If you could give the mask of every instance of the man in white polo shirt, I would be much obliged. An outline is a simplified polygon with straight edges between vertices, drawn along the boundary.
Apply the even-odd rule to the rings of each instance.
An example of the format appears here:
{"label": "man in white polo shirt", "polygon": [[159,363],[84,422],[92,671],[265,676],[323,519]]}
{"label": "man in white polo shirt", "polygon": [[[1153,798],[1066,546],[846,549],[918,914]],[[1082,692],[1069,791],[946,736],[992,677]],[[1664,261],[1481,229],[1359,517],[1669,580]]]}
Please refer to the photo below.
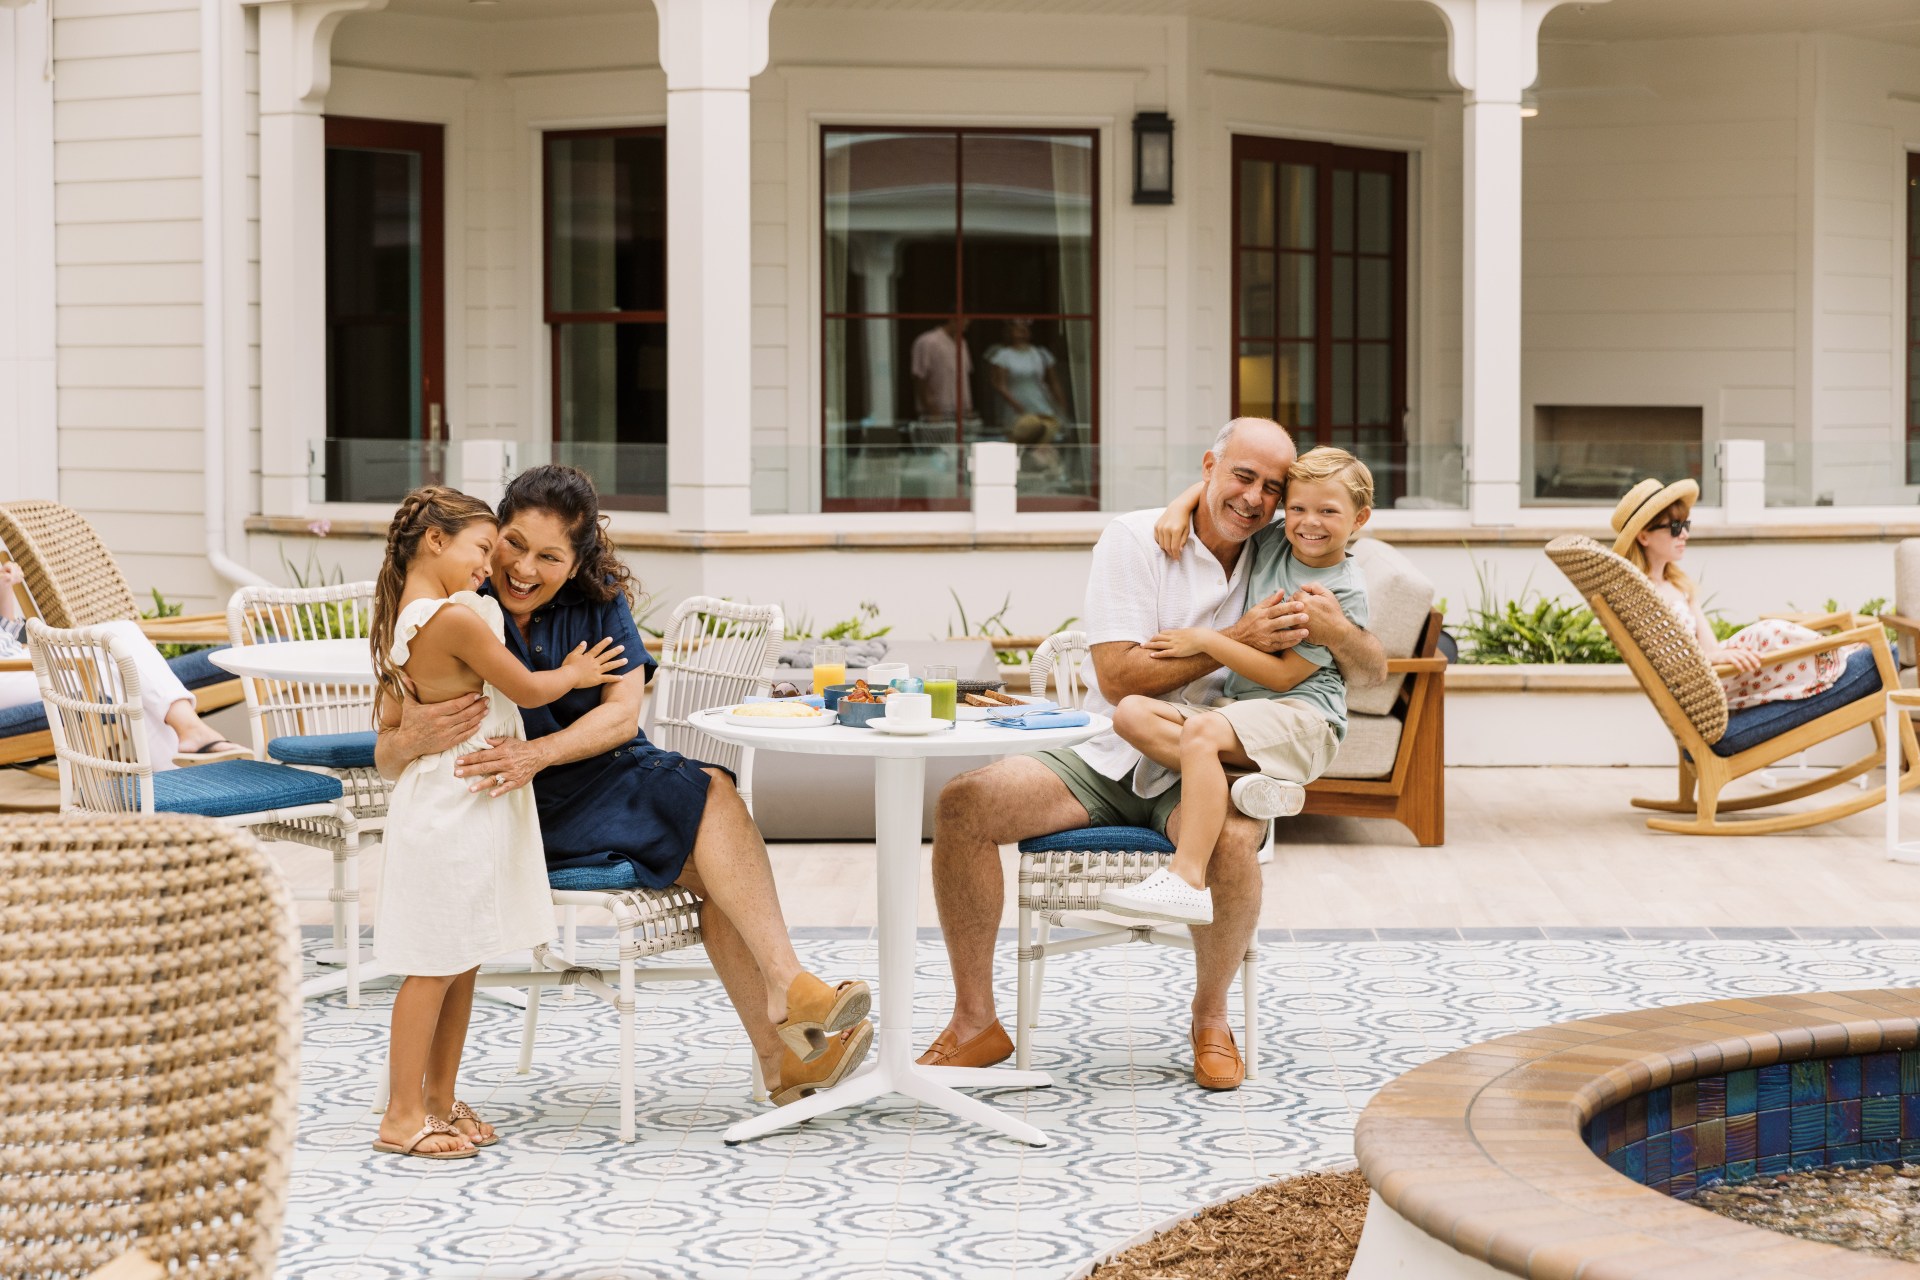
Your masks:
{"label": "man in white polo shirt", "polygon": [[[1159,631],[1202,625],[1272,653],[1309,639],[1330,649],[1349,684],[1384,680],[1386,658],[1376,638],[1348,620],[1329,591],[1307,587],[1304,599],[1245,604],[1246,541],[1272,518],[1297,450],[1284,428],[1267,419],[1243,418],[1227,423],[1202,461],[1205,491],[1179,559],[1168,558],[1155,544],[1152,527],[1159,510],[1133,512],[1113,520],[1095,547],[1084,612],[1095,677],[1084,705],[1105,715],[1128,693],[1206,706],[1219,694],[1227,673],[1208,657],[1156,660],[1141,646]],[[1130,825],[1177,831],[1179,788],[1148,799],[1135,795],[1129,782],[1139,753],[1110,731],[1074,749],[1004,759],[954,779],[940,793],[934,828],[934,887],[956,987],[955,1013],[920,1062],[936,1065],[989,1066],[1012,1054],[1011,1041],[997,1019],[992,990],[993,949],[1005,897],[999,846],[1083,826]],[[1197,1084],[1214,1090],[1237,1087],[1245,1073],[1225,1015],[1227,991],[1257,927],[1262,883],[1256,857],[1266,824],[1232,813],[1209,867],[1215,922],[1192,928],[1197,976],[1190,1035]]]}

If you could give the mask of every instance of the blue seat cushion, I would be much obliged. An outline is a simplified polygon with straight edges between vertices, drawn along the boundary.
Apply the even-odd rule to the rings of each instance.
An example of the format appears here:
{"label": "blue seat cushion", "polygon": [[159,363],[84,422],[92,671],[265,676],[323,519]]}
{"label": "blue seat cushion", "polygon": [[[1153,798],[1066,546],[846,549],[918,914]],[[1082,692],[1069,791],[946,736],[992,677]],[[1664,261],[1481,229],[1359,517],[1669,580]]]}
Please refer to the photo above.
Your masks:
{"label": "blue seat cushion", "polygon": [[233,674],[212,664],[211,657],[214,653],[223,652],[226,646],[214,648],[194,650],[167,660],[169,667],[185,687],[191,690],[236,679]]}
{"label": "blue seat cushion", "polygon": [[362,732],[320,735],[281,736],[270,740],[267,746],[269,756],[285,764],[341,769],[362,769],[375,767],[376,732],[369,730]]}
{"label": "blue seat cushion", "polygon": [[155,810],[213,817],[226,817],[330,802],[340,799],[344,789],[338,779],[281,765],[251,760],[233,760],[154,773]]}
{"label": "blue seat cushion", "polygon": [[1172,853],[1175,846],[1163,836],[1147,828],[1124,826],[1105,826],[1073,829],[1020,841],[1018,848],[1023,853],[1048,852],[1095,851]]}
{"label": "blue seat cushion", "polygon": [[582,865],[550,867],[548,873],[550,888],[554,890],[575,891],[606,891],[639,888],[640,884],[637,872],[632,863],[622,858],[593,855],[600,860]]}
{"label": "blue seat cushion", "polygon": [[1881,680],[1873,652],[1869,648],[1851,656],[1841,677],[1831,688],[1815,696],[1794,701],[1768,703],[1731,713],[1724,734],[1710,749],[1718,756],[1728,757],[1772,739],[1786,732],[1876,692],[1881,688]]}
{"label": "blue seat cushion", "polygon": [[45,731],[50,727],[45,714],[44,704],[37,700],[26,704],[0,709],[0,738]]}

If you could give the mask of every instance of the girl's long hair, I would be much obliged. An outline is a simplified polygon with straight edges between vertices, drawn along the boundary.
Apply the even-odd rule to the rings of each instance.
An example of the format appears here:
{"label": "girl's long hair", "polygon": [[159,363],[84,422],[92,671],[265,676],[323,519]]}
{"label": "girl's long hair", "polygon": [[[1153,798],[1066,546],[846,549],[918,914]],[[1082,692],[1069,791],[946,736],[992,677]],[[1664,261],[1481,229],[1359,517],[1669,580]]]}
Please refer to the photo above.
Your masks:
{"label": "girl's long hair", "polygon": [[402,499],[388,530],[384,560],[376,580],[369,642],[381,697],[376,698],[374,711],[375,729],[381,729],[380,705],[383,699],[390,699],[396,708],[403,704],[408,694],[399,668],[389,657],[406,576],[427,530],[437,529],[450,540],[476,521],[494,522],[494,513],[482,500],[453,489],[438,485],[416,488]]}
{"label": "girl's long hair", "polygon": [[600,513],[597,490],[587,473],[564,464],[548,464],[525,470],[508,485],[499,507],[499,523],[503,528],[521,514],[530,511],[545,511],[557,517],[567,530],[576,562],[572,580],[593,603],[602,604],[624,595],[630,608],[637,604],[638,585],[617,552],[608,531],[608,519]]}
{"label": "girl's long hair", "polygon": [[[1680,568],[1677,562],[1669,562],[1665,567],[1665,579],[1681,591],[1690,604],[1697,599],[1698,589],[1694,580]],[[1636,538],[1627,546],[1625,558],[1642,573],[1651,576],[1649,563],[1644,547]],[[1664,523],[1687,518],[1689,508],[1684,504],[1675,501],[1658,519]]]}

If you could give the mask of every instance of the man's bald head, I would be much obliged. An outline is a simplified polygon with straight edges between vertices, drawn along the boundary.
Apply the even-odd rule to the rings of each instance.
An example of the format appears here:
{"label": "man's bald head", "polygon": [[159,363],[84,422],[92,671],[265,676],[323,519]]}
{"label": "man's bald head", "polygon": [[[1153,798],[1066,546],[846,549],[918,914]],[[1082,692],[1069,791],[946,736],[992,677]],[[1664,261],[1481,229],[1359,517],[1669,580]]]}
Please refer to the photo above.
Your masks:
{"label": "man's bald head", "polygon": [[1224,424],[1203,459],[1204,490],[1197,516],[1219,538],[1230,543],[1240,543],[1269,522],[1283,494],[1286,475],[1298,453],[1287,430],[1272,419],[1240,416]]}

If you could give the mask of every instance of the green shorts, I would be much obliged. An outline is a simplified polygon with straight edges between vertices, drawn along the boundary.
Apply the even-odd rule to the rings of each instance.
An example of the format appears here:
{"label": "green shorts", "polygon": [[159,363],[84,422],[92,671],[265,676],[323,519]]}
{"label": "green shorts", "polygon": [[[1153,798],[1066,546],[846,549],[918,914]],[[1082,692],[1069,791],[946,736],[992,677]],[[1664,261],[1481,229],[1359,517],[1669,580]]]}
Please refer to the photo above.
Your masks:
{"label": "green shorts", "polygon": [[1165,836],[1169,819],[1180,802],[1180,787],[1177,782],[1166,792],[1149,799],[1134,794],[1129,781],[1116,781],[1101,774],[1072,748],[1039,751],[1032,756],[1058,776],[1073,796],[1087,810],[1090,826],[1124,826],[1147,827]]}

